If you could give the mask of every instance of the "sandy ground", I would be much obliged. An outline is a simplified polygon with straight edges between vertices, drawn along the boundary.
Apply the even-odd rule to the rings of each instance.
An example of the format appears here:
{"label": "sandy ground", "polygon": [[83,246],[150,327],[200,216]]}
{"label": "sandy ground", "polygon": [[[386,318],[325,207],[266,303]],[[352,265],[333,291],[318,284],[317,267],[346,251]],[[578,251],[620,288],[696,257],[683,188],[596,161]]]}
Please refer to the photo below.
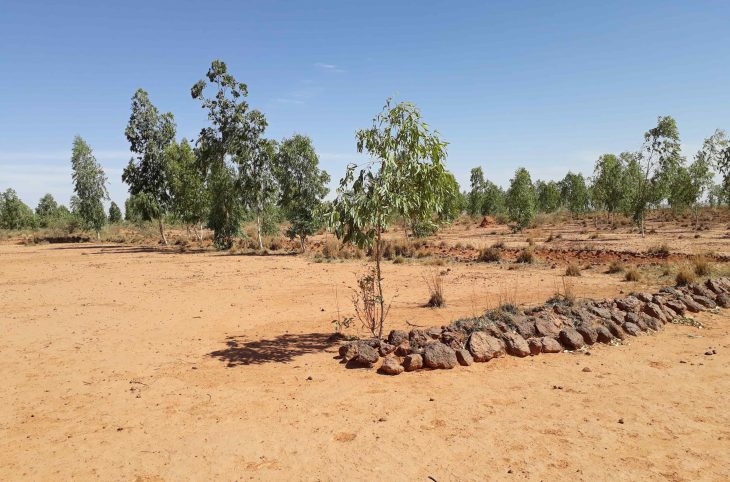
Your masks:
{"label": "sandy ground", "polygon": [[[437,480],[730,480],[730,317],[727,313],[702,315],[707,329],[670,325],[660,335],[640,337],[621,347],[595,346],[589,354],[542,355],[525,359],[506,358],[451,371],[426,371],[390,378],[368,370],[345,370],[334,358],[337,346],[328,342],[333,317],[351,312],[348,289],[363,262],[315,263],[303,256],[234,256],[211,253],[172,254],[144,248],[93,244],[30,246],[3,244],[0,255],[0,480]],[[544,265],[514,270],[481,264],[451,264],[434,268],[418,264],[386,265],[387,285],[399,293],[393,305],[391,329],[406,322],[431,326],[476,313],[503,300],[537,304],[553,294],[560,282],[559,272]],[[641,287],[595,269],[571,281],[578,296],[606,297]],[[436,310],[421,307],[428,295],[421,279],[432,269],[445,270],[447,308]],[[717,355],[703,354],[712,347]]]}

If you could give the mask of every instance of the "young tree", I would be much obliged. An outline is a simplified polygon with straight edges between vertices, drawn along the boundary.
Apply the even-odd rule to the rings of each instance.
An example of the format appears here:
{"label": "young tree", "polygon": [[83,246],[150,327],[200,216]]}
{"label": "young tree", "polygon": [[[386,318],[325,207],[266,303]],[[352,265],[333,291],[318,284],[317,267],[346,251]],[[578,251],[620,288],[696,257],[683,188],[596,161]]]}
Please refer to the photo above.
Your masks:
{"label": "young tree", "polygon": [[[211,125],[202,129],[197,142],[199,157],[211,195],[211,205],[209,225],[214,231],[215,244],[220,248],[229,248],[234,237],[240,232],[240,224],[243,213],[241,201],[238,164],[247,163],[243,175],[254,175],[253,156],[262,154],[261,137],[266,127],[265,119],[262,113],[250,109],[245,97],[249,94],[246,84],[238,82],[227,70],[226,64],[219,60],[214,60],[206,77],[214,90],[212,97],[207,97],[203,94],[208,84],[205,80],[198,81],[191,89],[192,98],[200,100],[203,108],[208,110],[208,118]],[[244,179],[244,183],[251,184],[250,179]]]}
{"label": "young tree", "polygon": [[718,173],[722,176],[721,189],[725,193],[721,196],[726,199],[730,199],[730,142],[727,137],[725,131],[718,129],[708,138],[704,140],[703,146],[697,155],[696,159],[702,158],[702,160],[708,163],[717,170]]}
{"label": "young tree", "polygon": [[169,178],[172,212],[192,230],[199,242],[202,238],[202,226],[208,215],[210,207],[209,193],[206,188],[204,176],[198,166],[198,162],[192,147],[187,140],[183,139],[179,144],[172,142],[165,151],[166,164],[169,170]]}
{"label": "young tree", "polygon": [[568,172],[564,178],[558,183],[559,185],[562,203],[573,215],[582,214],[588,211],[590,199],[589,198],[589,193],[584,176],[579,174]]}
{"label": "young tree", "polygon": [[90,147],[80,136],[76,136],[74,140],[71,159],[72,169],[72,176],[76,198],[72,200],[72,207],[87,229],[93,229],[97,234],[97,238],[100,238],[100,232],[107,219],[103,204],[104,200],[108,199],[107,185],[107,178],[101,166],[96,160]]}
{"label": "young tree", "polygon": [[716,164],[721,152],[724,133],[718,130],[710,137],[705,140],[702,147],[697,153],[691,165],[687,167],[679,166],[676,171],[671,181],[668,200],[673,209],[678,212],[682,212],[688,208],[692,208],[695,219],[695,226],[699,226],[699,205],[703,195],[712,187],[714,174],[711,169],[712,165]]}
{"label": "young tree", "polygon": [[486,179],[484,186],[482,197],[481,212],[482,215],[495,215],[505,213],[505,192],[501,187]]}
{"label": "young tree", "polygon": [[546,213],[551,213],[557,211],[561,205],[561,196],[558,184],[554,181],[546,181],[539,180],[535,182],[535,187],[537,199],[537,207],[539,211]]}
{"label": "young tree", "polygon": [[169,245],[164,231],[163,218],[168,209],[170,201],[168,171],[165,164],[164,151],[174,140],[176,129],[172,113],[160,114],[157,108],[152,104],[146,91],[138,89],[132,98],[132,112],[125,133],[130,145],[130,149],[137,157],[130,160],[122,175],[123,182],[128,183],[130,195],[143,194],[149,205],[146,212],[157,219],[161,238],[164,244]]}
{"label": "young tree", "polygon": [[423,219],[442,211],[445,199],[450,195],[447,173],[444,166],[446,143],[421,120],[421,113],[415,105],[405,102],[394,104],[388,99],[383,110],[373,121],[373,127],[356,132],[358,152],[367,152],[372,158],[356,175],[357,166],[350,163],[340,185],[331,216],[331,223],[338,238],[372,250],[375,266],[372,274],[374,314],[371,329],[374,336],[382,337],[386,314],[381,268],[382,252],[382,235],[393,218],[400,216],[410,219]]}
{"label": "young tree", "polygon": [[321,212],[322,200],[329,190],[326,185],[330,180],[329,174],[319,168],[319,160],[310,138],[302,135],[295,135],[291,138],[283,140],[277,154],[276,163],[277,167],[276,172],[281,191],[281,195],[279,203],[291,225],[287,233],[290,238],[298,238],[303,253],[305,250],[306,238],[316,232],[322,224]]}
{"label": "young tree", "polygon": [[670,116],[658,117],[657,126],[646,132],[644,136],[644,143],[636,158],[642,173],[632,200],[632,217],[641,230],[642,238],[645,234],[645,222],[646,212],[649,206],[659,204],[665,197],[671,178],[676,172],[682,161],[679,133],[675,120]]}
{"label": "young tree", "polygon": [[[238,165],[239,180],[242,199],[246,208],[254,212],[256,221],[259,249],[263,249],[262,228],[265,213],[273,207],[273,201],[276,196],[278,187],[274,173],[278,146],[275,141],[259,138],[251,149],[247,149],[234,157]],[[263,114],[259,113],[260,118],[257,122],[264,129],[266,124]]]}
{"label": "young tree", "polygon": [[58,217],[59,213],[58,211],[59,207],[57,203],[51,194],[47,192],[40,200],[35,210],[39,225],[42,227],[48,227],[51,222]]}
{"label": "young tree", "polygon": [[471,168],[470,181],[471,189],[468,196],[468,211],[471,216],[476,216],[482,213],[484,191],[485,185],[485,180],[482,168],[480,167]]}
{"label": "young tree", "polygon": [[625,196],[625,187],[621,181],[623,174],[623,169],[622,164],[619,158],[613,154],[604,154],[596,161],[592,187],[592,196],[594,204],[597,209],[604,209],[606,212],[610,221],[612,214],[619,210],[622,202]]}
{"label": "young tree", "polygon": [[536,194],[529,172],[524,168],[518,168],[510,182],[510,186],[506,194],[507,209],[510,220],[516,223],[518,229],[523,229],[531,224],[536,214]]}
{"label": "young tree", "polygon": [[112,201],[110,205],[108,219],[110,224],[119,224],[122,220],[122,213],[118,205],[113,201]]}
{"label": "young tree", "polygon": [[9,188],[4,192],[0,194],[0,228],[17,230],[22,229],[35,228],[35,217],[32,209],[25,204],[18,196],[14,189]]}

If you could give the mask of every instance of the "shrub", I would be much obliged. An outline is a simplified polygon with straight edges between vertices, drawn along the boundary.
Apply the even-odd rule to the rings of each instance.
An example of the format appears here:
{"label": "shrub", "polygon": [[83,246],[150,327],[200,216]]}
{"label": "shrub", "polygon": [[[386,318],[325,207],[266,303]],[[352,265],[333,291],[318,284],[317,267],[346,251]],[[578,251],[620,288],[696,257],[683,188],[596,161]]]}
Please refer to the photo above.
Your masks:
{"label": "shrub", "polygon": [[429,277],[424,276],[423,278],[428,288],[430,296],[426,306],[437,308],[445,306],[445,300],[443,292],[443,277],[434,271]]}
{"label": "shrub", "polygon": [[338,257],[340,252],[340,244],[338,240],[334,238],[330,238],[325,241],[322,250],[322,256],[326,259],[334,259]]}
{"label": "shrub", "polygon": [[396,256],[393,260],[393,264],[401,264],[404,262],[404,258],[401,256]]}
{"label": "shrub", "polygon": [[630,268],[632,269],[627,270],[625,276],[625,280],[631,282],[638,282],[641,278],[640,274],[638,270],[634,268]]}
{"label": "shrub", "polygon": [[694,273],[698,276],[707,276],[711,274],[712,268],[710,263],[706,256],[701,255],[699,256],[695,256],[693,260]]}
{"label": "shrub", "polygon": [[576,264],[572,263],[567,266],[565,273],[566,276],[570,276],[574,277],[581,276],[581,270]]}
{"label": "shrub", "polygon": [[497,242],[496,241],[493,245],[492,243],[492,248],[497,249],[503,249],[505,248],[505,244],[503,240],[502,242],[501,240]]}
{"label": "shrub", "polygon": [[648,254],[655,256],[665,257],[669,255],[670,251],[669,252],[669,248],[664,242],[663,244],[650,247],[647,251]]}
{"label": "shrub", "polygon": [[675,279],[677,285],[682,286],[687,285],[692,283],[696,281],[696,276],[695,272],[688,267],[682,267],[678,272]]}
{"label": "shrub", "polygon": [[534,246],[534,241],[532,237],[528,237],[526,240],[526,241],[530,247]]}
{"label": "shrub", "polygon": [[490,248],[485,248],[481,249],[478,258],[479,261],[484,262],[499,262],[501,258],[501,252],[498,248],[492,247],[488,247]]}
{"label": "shrub", "polygon": [[534,261],[534,254],[532,250],[528,249],[523,249],[518,255],[516,261],[517,263],[528,264],[532,264]]}
{"label": "shrub", "polygon": [[608,273],[611,274],[622,272],[625,270],[625,266],[622,261],[618,260],[613,260],[610,264],[608,268]]}

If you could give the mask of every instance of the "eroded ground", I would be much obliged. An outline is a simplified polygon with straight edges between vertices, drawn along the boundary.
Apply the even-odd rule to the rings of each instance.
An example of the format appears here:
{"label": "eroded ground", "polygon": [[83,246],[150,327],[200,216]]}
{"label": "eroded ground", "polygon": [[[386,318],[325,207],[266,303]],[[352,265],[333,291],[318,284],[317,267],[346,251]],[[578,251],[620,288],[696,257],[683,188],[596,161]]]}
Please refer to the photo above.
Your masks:
{"label": "eroded ground", "polygon": [[[299,480],[527,480],[730,480],[730,318],[727,312],[701,316],[706,329],[672,325],[656,336],[643,336],[619,347],[595,346],[589,353],[546,355],[521,359],[509,357],[450,371],[424,371],[390,378],[367,370],[345,370],[334,358],[338,347],[329,341],[333,318],[352,313],[349,290],[364,261],[317,263],[310,256],[234,256],[212,252],[188,253],[121,245],[69,244],[33,246],[2,244],[0,248],[0,378],[0,480],[223,480],[268,479]],[[398,293],[393,305],[390,328],[444,323],[476,314],[505,300],[528,304],[542,302],[562,287],[562,268],[544,261],[530,267],[447,261],[442,267],[410,260],[403,264],[385,263],[387,286]],[[569,281],[578,297],[610,297],[636,289],[653,288],[669,280],[647,276],[642,283],[626,283],[621,274],[607,275],[602,261]],[[422,307],[429,295],[422,279],[433,270],[444,271],[447,308],[436,310]],[[722,226],[711,237],[715,252],[728,251]],[[466,235],[445,234],[448,243],[470,243]],[[570,243],[570,232],[559,242]]]}

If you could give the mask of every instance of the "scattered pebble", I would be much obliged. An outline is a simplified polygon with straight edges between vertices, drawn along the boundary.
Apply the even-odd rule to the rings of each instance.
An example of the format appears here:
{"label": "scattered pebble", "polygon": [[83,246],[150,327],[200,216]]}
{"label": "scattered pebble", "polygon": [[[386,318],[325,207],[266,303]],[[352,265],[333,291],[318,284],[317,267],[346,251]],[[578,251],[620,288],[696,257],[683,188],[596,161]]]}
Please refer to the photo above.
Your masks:
{"label": "scattered pebble", "polygon": [[581,370],[584,372],[590,372],[592,371],[589,367],[585,367]]}
{"label": "scattered pebble", "polygon": [[618,421],[619,424],[624,424],[624,419],[622,418],[621,417]]}

